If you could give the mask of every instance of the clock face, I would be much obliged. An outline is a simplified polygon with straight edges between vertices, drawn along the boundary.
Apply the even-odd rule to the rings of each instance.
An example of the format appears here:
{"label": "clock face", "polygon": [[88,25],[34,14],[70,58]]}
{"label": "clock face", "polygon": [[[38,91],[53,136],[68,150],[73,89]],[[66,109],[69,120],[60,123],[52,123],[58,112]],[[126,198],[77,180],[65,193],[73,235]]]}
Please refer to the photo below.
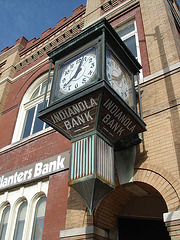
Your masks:
{"label": "clock face", "polygon": [[117,59],[112,55],[110,51],[107,51],[106,60],[106,72],[107,78],[109,82],[112,87],[120,96],[123,100],[131,106],[132,102],[131,89],[131,79],[129,75],[126,72]]}
{"label": "clock face", "polygon": [[73,91],[78,89],[86,84],[95,77],[96,73],[96,48],[92,48],[78,55],[59,66],[58,71],[58,73],[56,85],[56,91],[58,95],[62,94],[66,94]]}

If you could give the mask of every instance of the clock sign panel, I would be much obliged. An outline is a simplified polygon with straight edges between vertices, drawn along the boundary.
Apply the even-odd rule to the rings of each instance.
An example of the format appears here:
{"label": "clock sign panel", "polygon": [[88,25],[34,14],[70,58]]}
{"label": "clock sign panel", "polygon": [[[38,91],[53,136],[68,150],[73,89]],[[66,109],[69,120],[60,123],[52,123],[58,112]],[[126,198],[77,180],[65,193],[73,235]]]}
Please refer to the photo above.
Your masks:
{"label": "clock sign panel", "polygon": [[99,103],[100,91],[97,91],[84,97],[81,97],[74,101],[68,104],[63,105],[62,107],[58,107],[54,110],[46,114],[43,118],[44,121],[68,138],[71,139],[87,132],[94,130],[95,126],[95,121],[96,123],[98,105]]}
{"label": "clock sign panel", "polygon": [[62,96],[79,89],[80,88],[81,88],[87,84],[96,77],[96,68],[97,63],[96,54],[96,49],[97,48],[93,47],[79,54],[67,61],[59,65],[57,70],[57,74],[56,87],[55,92],[56,98],[60,98]]}
{"label": "clock sign panel", "polygon": [[142,132],[146,130],[144,122],[138,117],[136,113],[132,111],[132,109],[127,106],[123,101],[118,101],[109,91],[105,91],[102,98],[102,102],[100,110],[99,122],[98,126],[98,130],[104,135],[111,141],[114,143],[119,140],[129,136],[131,135],[135,135],[140,132]]}

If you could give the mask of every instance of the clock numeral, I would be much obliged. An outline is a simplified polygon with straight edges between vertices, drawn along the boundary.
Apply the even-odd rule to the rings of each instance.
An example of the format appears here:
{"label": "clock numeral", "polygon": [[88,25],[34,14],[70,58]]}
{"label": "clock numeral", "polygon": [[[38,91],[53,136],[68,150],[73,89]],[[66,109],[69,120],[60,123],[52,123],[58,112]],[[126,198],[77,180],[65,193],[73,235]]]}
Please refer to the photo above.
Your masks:
{"label": "clock numeral", "polygon": [[69,92],[71,89],[71,85],[69,85],[68,88]]}
{"label": "clock numeral", "polygon": [[74,63],[73,62],[70,66],[70,70],[71,69],[74,67]]}
{"label": "clock numeral", "polygon": [[78,88],[78,82],[75,86],[75,88]]}
{"label": "clock numeral", "polygon": [[90,70],[88,74],[89,75],[91,76],[93,72]]}
{"label": "clock numeral", "polygon": [[91,63],[93,60],[91,56],[89,59],[89,63]]}
{"label": "clock numeral", "polygon": [[63,86],[63,89],[66,88],[67,83],[66,82]]}
{"label": "clock numeral", "polygon": [[95,65],[94,62],[92,63],[90,68],[94,68]]}
{"label": "clock numeral", "polygon": [[107,60],[107,66],[111,66],[111,61],[109,60]]}
{"label": "clock numeral", "polygon": [[82,58],[82,57],[76,60],[76,64],[79,64],[81,62]]}
{"label": "clock numeral", "polygon": [[69,70],[66,70],[65,73],[65,75],[69,74]]}
{"label": "clock numeral", "polygon": [[65,77],[62,81],[63,84],[66,80],[66,79]]}
{"label": "clock numeral", "polygon": [[82,83],[83,84],[85,84],[87,80],[85,79],[87,78],[83,78]]}

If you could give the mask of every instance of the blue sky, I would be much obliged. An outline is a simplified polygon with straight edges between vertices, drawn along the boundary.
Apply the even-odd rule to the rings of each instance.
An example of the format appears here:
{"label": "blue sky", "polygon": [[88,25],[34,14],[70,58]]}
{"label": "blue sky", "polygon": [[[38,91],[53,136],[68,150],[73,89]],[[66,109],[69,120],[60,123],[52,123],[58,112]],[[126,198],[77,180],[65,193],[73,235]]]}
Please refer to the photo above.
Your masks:
{"label": "blue sky", "polygon": [[0,0],[0,51],[6,47],[14,45],[16,40],[21,37],[24,36],[29,40],[35,37],[37,38],[41,36],[43,31],[49,28],[53,28],[61,18],[70,16],[75,8],[82,4],[86,6],[86,0]]}
{"label": "blue sky", "polygon": [[[14,45],[16,40],[21,37],[24,36],[29,40],[35,37],[37,38],[41,36],[43,31],[49,28],[53,28],[56,24],[61,18],[70,16],[75,8],[82,4],[86,6],[86,0],[0,0],[0,51],[6,47]],[[179,5],[180,4],[180,0],[178,0]]]}

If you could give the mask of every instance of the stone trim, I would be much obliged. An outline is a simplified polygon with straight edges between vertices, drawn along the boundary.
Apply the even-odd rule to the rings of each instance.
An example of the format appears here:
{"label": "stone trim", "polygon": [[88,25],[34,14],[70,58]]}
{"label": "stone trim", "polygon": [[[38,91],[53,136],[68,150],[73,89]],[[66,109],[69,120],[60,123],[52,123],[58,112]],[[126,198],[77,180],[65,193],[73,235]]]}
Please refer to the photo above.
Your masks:
{"label": "stone trim", "polygon": [[143,80],[144,81],[139,83],[144,83],[150,81],[150,80],[154,80],[155,79],[163,76],[164,78],[164,74],[165,75],[172,71],[178,70],[180,67],[180,62],[178,62],[174,64],[170,66],[169,66],[166,68],[152,74],[148,76],[143,79]]}
{"label": "stone trim", "polygon": [[163,216],[164,222],[173,221],[180,220],[180,210],[177,211],[164,213]]}
{"label": "stone trim", "polygon": [[94,234],[99,236],[103,238],[108,238],[108,234],[105,230],[98,228],[100,227],[93,226],[90,226],[86,227],[78,228],[62,230],[60,232],[60,236],[59,234],[60,239],[73,237],[85,235]]}
{"label": "stone trim", "polygon": [[171,238],[171,240],[176,240],[180,239],[180,210],[177,211],[165,213],[163,214],[163,218],[166,226],[169,233],[169,235]]}

